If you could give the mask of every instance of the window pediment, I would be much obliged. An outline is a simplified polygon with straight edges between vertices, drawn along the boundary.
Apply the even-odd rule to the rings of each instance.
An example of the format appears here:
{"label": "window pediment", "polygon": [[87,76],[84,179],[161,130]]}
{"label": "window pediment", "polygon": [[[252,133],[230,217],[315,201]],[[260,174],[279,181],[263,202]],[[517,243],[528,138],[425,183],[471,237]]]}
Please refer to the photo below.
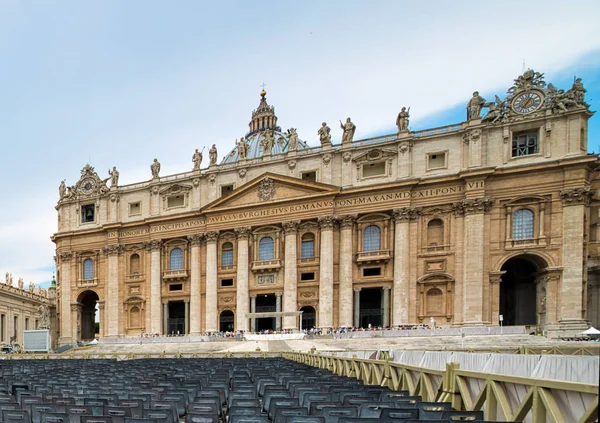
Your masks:
{"label": "window pediment", "polygon": [[377,148],[368,150],[352,158],[352,160],[359,166],[365,163],[377,162],[391,159],[397,155],[397,151],[394,149],[384,149]]}
{"label": "window pediment", "polygon": [[160,195],[172,195],[188,193],[191,191],[192,187],[191,185],[183,184],[173,184],[173,185],[166,187],[159,191]]}

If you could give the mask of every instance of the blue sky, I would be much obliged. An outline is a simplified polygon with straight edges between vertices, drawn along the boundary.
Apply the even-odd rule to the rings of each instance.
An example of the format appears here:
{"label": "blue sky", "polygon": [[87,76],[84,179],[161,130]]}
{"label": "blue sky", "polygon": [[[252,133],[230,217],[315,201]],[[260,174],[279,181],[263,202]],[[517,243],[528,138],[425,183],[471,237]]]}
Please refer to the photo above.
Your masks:
{"label": "blue sky", "polygon": [[[322,121],[330,123],[335,141],[342,136],[335,123],[349,115],[357,126],[356,139],[395,131],[395,117],[402,106],[411,106],[412,130],[464,121],[465,105],[475,89],[488,99],[504,94],[525,66],[545,73],[547,81],[567,90],[576,75],[582,77],[594,111],[600,101],[600,25],[600,1],[578,1],[575,6],[563,1],[444,2],[438,1],[224,1],[218,2],[141,0],[89,2],[0,0],[0,138],[2,145],[0,229],[0,275],[7,271],[30,282],[48,281],[52,274],[54,247],[49,238],[56,230],[57,187],[62,179],[73,185],[88,160],[104,178],[109,167],[118,166],[121,185],[147,179],[152,158],[160,158],[163,175],[190,170],[193,150],[216,143],[220,159],[246,131],[251,112],[258,104],[261,83],[266,82],[269,103],[275,105],[281,128],[297,127],[300,138],[315,146],[318,142],[317,131]],[[589,128],[590,149],[600,150],[600,127],[595,116]]]}

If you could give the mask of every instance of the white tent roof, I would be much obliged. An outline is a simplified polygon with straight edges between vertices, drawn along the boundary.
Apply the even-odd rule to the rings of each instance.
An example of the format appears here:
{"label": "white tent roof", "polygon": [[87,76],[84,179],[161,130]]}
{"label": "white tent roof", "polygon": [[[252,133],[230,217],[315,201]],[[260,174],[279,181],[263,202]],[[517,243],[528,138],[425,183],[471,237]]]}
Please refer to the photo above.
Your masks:
{"label": "white tent roof", "polygon": [[590,328],[583,332],[579,333],[581,335],[600,335],[600,330],[595,329],[594,327],[590,327]]}

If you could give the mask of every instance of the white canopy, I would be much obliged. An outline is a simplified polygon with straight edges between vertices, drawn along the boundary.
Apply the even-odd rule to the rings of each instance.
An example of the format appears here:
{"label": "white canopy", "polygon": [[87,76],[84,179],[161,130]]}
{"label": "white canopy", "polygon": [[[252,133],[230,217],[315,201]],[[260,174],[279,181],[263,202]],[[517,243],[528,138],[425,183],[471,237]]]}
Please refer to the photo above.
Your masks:
{"label": "white canopy", "polygon": [[594,327],[590,327],[590,328],[583,332],[579,333],[581,335],[600,335],[600,330],[595,329]]}

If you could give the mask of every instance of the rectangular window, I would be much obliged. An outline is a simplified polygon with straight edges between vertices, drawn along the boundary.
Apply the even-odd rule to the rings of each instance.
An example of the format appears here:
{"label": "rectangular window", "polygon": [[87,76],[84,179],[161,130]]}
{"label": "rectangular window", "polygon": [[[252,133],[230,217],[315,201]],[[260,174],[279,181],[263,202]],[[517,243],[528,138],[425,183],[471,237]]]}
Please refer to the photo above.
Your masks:
{"label": "rectangular window", "polygon": [[131,216],[140,215],[141,213],[141,204],[140,202],[136,202],[134,203],[130,203],[129,206],[129,215]]}
{"label": "rectangular window", "polygon": [[528,131],[520,132],[513,134],[512,151],[512,157],[518,157],[536,154],[539,152],[538,145],[538,131],[536,130],[534,131]]}
{"label": "rectangular window", "polygon": [[301,281],[311,281],[315,280],[315,273],[313,272],[308,272],[306,273],[301,273]]}
{"label": "rectangular window", "polygon": [[221,287],[232,287],[233,285],[233,279],[222,279],[221,282]]}
{"label": "rectangular window", "polygon": [[301,244],[301,258],[313,258],[314,256],[314,240],[303,240]]}
{"label": "rectangular window", "polygon": [[223,267],[228,266],[233,266],[233,250],[229,249],[230,250],[223,250],[222,253],[222,265]]}
{"label": "rectangular window", "polygon": [[429,154],[427,158],[427,166],[428,170],[437,169],[446,167],[446,153],[444,152],[438,152],[440,153]]}
{"label": "rectangular window", "polygon": [[386,166],[385,162],[379,162],[381,163],[376,163],[364,164],[362,168],[362,175],[363,177],[367,177],[380,176],[385,175],[386,171]]}
{"label": "rectangular window", "polygon": [[95,205],[93,204],[88,204],[86,205],[82,205],[81,208],[81,219],[82,223],[90,223],[95,221]]}
{"label": "rectangular window", "polygon": [[169,291],[182,291],[183,289],[183,288],[182,284],[172,284],[170,285],[169,286]]}
{"label": "rectangular window", "polygon": [[180,207],[184,206],[184,196],[182,195],[175,195],[177,196],[172,196],[168,197],[167,202],[167,207],[170,208],[176,207]]}
{"label": "rectangular window", "polygon": [[375,268],[367,268],[363,269],[363,276],[365,277],[380,276],[381,274],[381,268],[379,267]]}
{"label": "rectangular window", "polygon": [[302,180],[309,182],[316,182],[316,172],[314,171],[310,171],[312,172],[303,172],[301,175]]}
{"label": "rectangular window", "polygon": [[232,184],[228,185],[225,185],[221,186],[221,196],[223,197],[230,194],[234,189],[234,185]]}

